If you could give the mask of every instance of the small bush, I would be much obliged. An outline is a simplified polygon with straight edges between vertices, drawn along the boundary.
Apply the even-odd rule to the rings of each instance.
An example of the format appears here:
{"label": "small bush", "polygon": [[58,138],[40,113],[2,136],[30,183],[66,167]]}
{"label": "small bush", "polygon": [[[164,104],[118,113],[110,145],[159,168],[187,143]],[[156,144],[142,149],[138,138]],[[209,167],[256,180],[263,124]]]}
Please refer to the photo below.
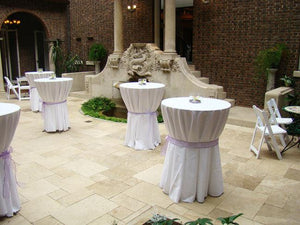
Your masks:
{"label": "small bush", "polygon": [[89,60],[96,61],[100,61],[105,58],[107,53],[106,50],[102,44],[98,44],[96,43],[92,45],[89,51]]}

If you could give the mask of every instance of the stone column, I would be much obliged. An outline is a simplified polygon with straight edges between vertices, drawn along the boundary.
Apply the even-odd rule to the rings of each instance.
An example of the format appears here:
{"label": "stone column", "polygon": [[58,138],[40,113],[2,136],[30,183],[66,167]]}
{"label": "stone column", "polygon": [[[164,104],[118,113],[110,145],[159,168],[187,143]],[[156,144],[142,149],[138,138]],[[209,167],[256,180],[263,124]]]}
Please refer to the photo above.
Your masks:
{"label": "stone column", "polygon": [[114,0],[114,52],[112,53],[117,54],[122,54],[123,52],[123,24],[122,5],[122,0]]}
{"label": "stone column", "polygon": [[[2,61],[1,54],[1,47],[0,49],[0,92],[3,92],[4,90],[3,75]],[[2,40],[4,40],[0,38],[0,44]]]}
{"label": "stone column", "polygon": [[175,0],[165,0],[165,6],[164,4],[165,9],[165,13],[164,18],[165,22],[164,35],[165,33],[164,42],[164,52],[167,53],[176,53],[176,7]]}
{"label": "stone column", "polygon": [[160,46],[160,10],[161,6],[160,5],[160,0],[155,0],[154,3],[154,42],[159,48]]}

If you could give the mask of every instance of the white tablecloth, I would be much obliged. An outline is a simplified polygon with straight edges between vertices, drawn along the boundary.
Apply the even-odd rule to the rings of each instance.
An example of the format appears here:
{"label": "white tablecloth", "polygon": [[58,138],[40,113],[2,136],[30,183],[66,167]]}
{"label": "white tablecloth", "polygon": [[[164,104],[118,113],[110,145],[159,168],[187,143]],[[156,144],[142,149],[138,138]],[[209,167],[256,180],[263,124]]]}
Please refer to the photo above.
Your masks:
{"label": "white tablecloth", "polygon": [[13,216],[13,212],[14,213],[20,210],[20,203],[17,191],[17,187],[16,182],[14,171],[14,165],[11,159],[11,154],[12,149],[10,145],[14,136],[15,131],[19,121],[20,113],[20,107],[16,105],[12,104],[4,103],[0,103],[0,127],[1,131],[0,140],[0,216]]}
{"label": "white tablecloth", "polygon": [[143,150],[154,149],[161,141],[158,126],[156,111],[160,103],[163,96],[164,92],[165,85],[158,83],[148,83],[145,85],[140,85],[136,82],[132,82],[130,83],[125,83],[120,85],[120,90],[122,98],[126,106],[128,111],[127,122],[127,127],[125,141],[125,145],[133,148],[139,150]]}
{"label": "white tablecloth", "polygon": [[68,130],[70,126],[69,124],[67,104],[67,98],[72,86],[73,78],[58,78],[54,79],[44,78],[34,80],[36,86],[38,90],[38,92],[42,99],[43,103],[43,107],[44,127],[45,131],[50,132],[60,131],[64,131]]}
{"label": "white tablecloth", "polygon": [[30,98],[31,110],[34,111],[41,111],[42,109],[42,102],[35,85],[34,80],[36,79],[43,78],[47,78],[54,74],[54,72],[52,71],[43,71],[41,72],[25,72],[25,75],[28,81],[30,88]]}
{"label": "white tablecloth", "polygon": [[183,201],[186,202],[192,202],[196,199],[202,203],[207,195],[216,196],[220,196],[223,192],[223,181],[221,164],[219,150],[218,139],[223,130],[229,113],[230,105],[228,102],[222,100],[207,98],[200,98],[201,103],[190,103],[188,97],[180,97],[178,98],[171,98],[163,100],[161,104],[161,108],[166,127],[169,133],[170,140],[166,142],[166,155],[160,185],[164,192],[168,194],[171,199],[175,202]]}

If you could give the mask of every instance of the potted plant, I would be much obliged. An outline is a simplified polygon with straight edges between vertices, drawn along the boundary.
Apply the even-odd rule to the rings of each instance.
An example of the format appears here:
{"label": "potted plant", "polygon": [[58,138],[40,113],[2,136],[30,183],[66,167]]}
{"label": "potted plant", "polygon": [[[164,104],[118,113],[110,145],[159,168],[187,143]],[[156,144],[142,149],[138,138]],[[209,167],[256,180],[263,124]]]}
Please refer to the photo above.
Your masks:
{"label": "potted plant", "polygon": [[89,51],[89,52],[88,56],[89,60],[93,61],[93,62],[95,66],[95,70],[96,74],[100,72],[100,62],[105,58],[107,54],[106,50],[102,44],[96,43],[92,45]]}
{"label": "potted plant", "polygon": [[263,50],[260,51],[257,56],[255,60],[255,63],[257,70],[259,74],[267,77],[267,91],[268,91],[274,88],[275,84],[275,75],[278,69],[283,55],[286,51],[287,49],[285,45],[283,44],[276,44],[276,45],[270,48]]}
{"label": "potted plant", "polygon": [[295,80],[293,78],[286,75],[283,77],[279,79],[284,82],[285,87],[294,87],[295,85]]}

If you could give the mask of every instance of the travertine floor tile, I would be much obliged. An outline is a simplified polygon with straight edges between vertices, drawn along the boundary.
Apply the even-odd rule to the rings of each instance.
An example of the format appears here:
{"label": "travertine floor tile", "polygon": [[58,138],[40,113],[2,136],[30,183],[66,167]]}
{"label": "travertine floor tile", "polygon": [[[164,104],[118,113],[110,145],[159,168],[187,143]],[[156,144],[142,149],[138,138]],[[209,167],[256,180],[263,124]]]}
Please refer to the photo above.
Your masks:
{"label": "travertine floor tile", "polygon": [[257,193],[244,189],[240,188],[236,188],[235,190],[231,192],[217,208],[234,214],[243,213],[246,218],[248,218],[253,219],[256,214],[260,209],[267,199],[267,196],[263,194]]}
{"label": "travertine floor tile", "polygon": [[20,188],[19,187],[19,192],[27,199],[32,200],[38,197],[43,196],[54,191],[59,189],[58,187],[53,185],[47,181],[43,179],[39,180],[31,183],[29,183]]}
{"label": "travertine floor tile", "polygon": [[116,218],[120,220],[123,220],[124,219],[133,213],[133,211],[129,210],[129,209],[122,206],[120,206],[116,208],[111,211],[110,214],[111,215]]}
{"label": "travertine floor tile", "polygon": [[70,206],[64,209],[52,213],[52,216],[66,225],[82,225],[87,224],[99,217],[112,210],[117,207],[117,205],[111,201],[108,200],[98,195],[94,194],[85,199]]}
{"label": "travertine floor tile", "polygon": [[64,225],[51,216],[48,216],[44,218],[33,223],[35,225]]}
{"label": "travertine floor tile", "polygon": [[132,211],[136,211],[140,209],[144,206],[145,206],[145,203],[143,203],[135,199],[130,197],[125,194],[121,194],[116,196],[112,198],[111,197],[111,202],[112,201],[119,205],[127,208],[131,210]]}
{"label": "travertine floor tile", "polygon": [[106,198],[110,198],[117,195],[126,190],[130,187],[124,183],[120,181],[109,179],[108,179],[96,183],[88,187],[88,189],[93,191],[101,196],[105,197]]}
{"label": "travertine floor tile", "polygon": [[151,205],[155,205],[159,206],[163,208],[166,208],[173,203],[170,199],[169,196],[163,193],[162,189],[159,188],[158,185],[153,185],[148,183],[142,182],[124,192],[128,195],[133,198],[148,204]]}
{"label": "travertine floor tile", "polygon": [[15,215],[14,216],[9,218],[5,217],[0,218],[0,224],[3,225],[28,225],[32,224],[21,215],[19,214],[17,214]]}
{"label": "travertine floor tile", "polygon": [[57,211],[63,210],[64,207],[54,200],[47,196],[42,196],[24,204],[21,209],[19,213],[31,222],[34,222],[50,215],[52,212]]}
{"label": "travertine floor tile", "polygon": [[150,183],[154,185],[159,185],[161,177],[163,166],[163,164],[157,164],[152,167],[141,172],[135,175],[134,176],[134,177],[144,181]]}

